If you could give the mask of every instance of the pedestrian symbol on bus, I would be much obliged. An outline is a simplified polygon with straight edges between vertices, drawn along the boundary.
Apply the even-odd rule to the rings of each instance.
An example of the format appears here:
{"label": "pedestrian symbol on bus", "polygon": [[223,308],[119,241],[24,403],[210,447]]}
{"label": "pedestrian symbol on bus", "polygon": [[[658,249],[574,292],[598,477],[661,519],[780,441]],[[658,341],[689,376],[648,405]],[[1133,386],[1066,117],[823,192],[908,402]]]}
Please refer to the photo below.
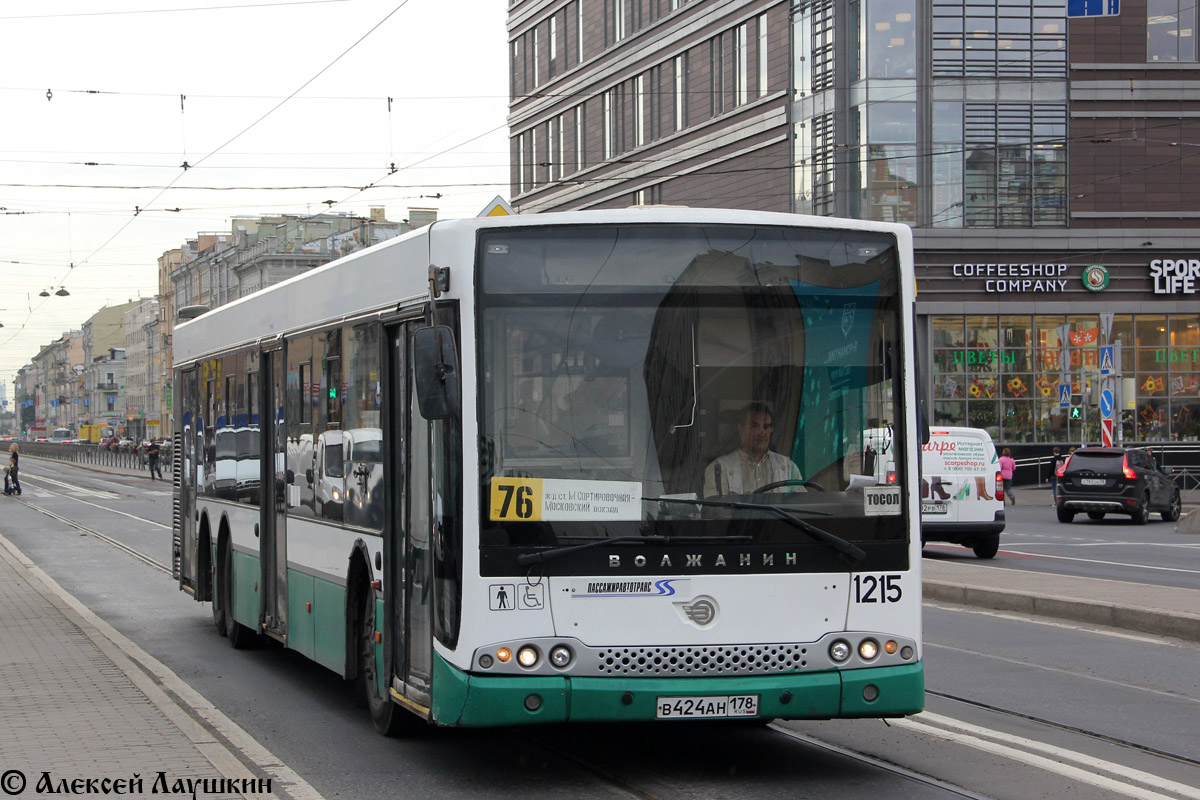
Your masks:
{"label": "pedestrian symbol on bus", "polygon": [[516,606],[516,588],[514,584],[495,584],[490,586],[489,592],[490,598],[489,608],[493,611],[500,610],[514,610]]}
{"label": "pedestrian symbol on bus", "polygon": [[1100,349],[1100,360],[1099,369],[1101,375],[1108,375],[1114,371],[1114,346],[1105,346]]}
{"label": "pedestrian symbol on bus", "polygon": [[1059,398],[1060,408],[1065,408],[1070,406],[1071,394],[1071,384],[1061,383],[1058,385],[1059,391]]}

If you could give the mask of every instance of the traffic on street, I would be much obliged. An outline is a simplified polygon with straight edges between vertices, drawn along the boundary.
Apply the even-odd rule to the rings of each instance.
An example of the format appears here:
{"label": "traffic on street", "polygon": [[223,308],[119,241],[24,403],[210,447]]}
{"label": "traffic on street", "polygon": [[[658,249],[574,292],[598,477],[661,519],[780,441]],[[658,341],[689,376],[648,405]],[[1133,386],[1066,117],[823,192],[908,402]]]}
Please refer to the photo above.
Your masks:
{"label": "traffic on street", "polygon": [[[23,495],[3,501],[4,553],[21,556],[148,656],[140,665],[161,664],[155,680],[168,688],[181,713],[236,755],[244,774],[273,778],[278,796],[375,798],[384,784],[435,797],[509,796],[516,785],[532,796],[606,797],[796,797],[855,798],[881,794],[903,798],[1186,798],[1200,796],[1200,740],[1193,734],[1200,703],[1196,641],[984,607],[925,601],[926,711],[907,718],[749,724],[730,721],[430,730],[414,737],[380,738],[352,705],[352,684],[290,651],[268,644],[235,651],[213,628],[207,606],[194,603],[171,581],[171,485],[153,482],[134,470],[98,469],[30,458],[23,462]],[[1200,570],[1200,539],[1157,520],[1144,527],[1113,519],[1061,526],[1045,490],[1027,488],[1009,514],[996,557],[983,562],[965,547],[933,542],[925,547],[926,576],[947,565],[967,576],[998,575],[1018,594],[1029,576],[1100,582],[1165,590],[1193,599]]]}

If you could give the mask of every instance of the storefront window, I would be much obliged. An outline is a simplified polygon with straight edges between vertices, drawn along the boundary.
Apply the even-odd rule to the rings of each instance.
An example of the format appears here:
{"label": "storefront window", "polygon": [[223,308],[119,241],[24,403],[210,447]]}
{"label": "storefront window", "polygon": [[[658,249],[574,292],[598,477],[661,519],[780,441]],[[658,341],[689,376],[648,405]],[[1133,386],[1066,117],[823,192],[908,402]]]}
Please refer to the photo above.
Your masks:
{"label": "storefront window", "polygon": [[[938,316],[931,319],[931,341],[934,358],[932,379],[933,423],[987,428],[997,442],[1095,442],[1100,440],[1099,394],[1105,386],[1117,393],[1124,439],[1129,442],[1200,441],[1200,314],[1116,316],[1109,342],[1122,342],[1121,382],[1107,381],[1100,375],[1100,320],[1096,315],[1002,315]],[[1082,394],[1085,406],[1075,418],[1059,405],[1060,363],[1064,343],[1069,360],[1065,372],[1074,394]],[[1066,325],[1066,340],[1059,341],[1058,328]]]}
{"label": "storefront window", "polygon": [[1159,348],[1167,346],[1166,315],[1138,315],[1135,324],[1137,346],[1143,348],[1150,347]]}

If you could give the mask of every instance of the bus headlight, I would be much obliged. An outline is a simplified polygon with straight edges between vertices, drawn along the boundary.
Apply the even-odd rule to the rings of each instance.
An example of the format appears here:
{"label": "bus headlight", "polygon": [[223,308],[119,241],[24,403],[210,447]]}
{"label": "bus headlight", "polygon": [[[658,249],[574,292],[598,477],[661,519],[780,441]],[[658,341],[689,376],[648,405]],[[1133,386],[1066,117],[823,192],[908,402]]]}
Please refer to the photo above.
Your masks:
{"label": "bus headlight", "polygon": [[550,651],[549,658],[552,665],[559,669],[563,669],[570,665],[573,658],[572,650],[564,645],[557,645]]}
{"label": "bus headlight", "polygon": [[874,639],[864,639],[859,643],[858,651],[860,658],[865,661],[872,661],[879,655],[879,645]]}
{"label": "bus headlight", "polygon": [[852,651],[849,643],[841,639],[834,641],[830,646],[829,653],[831,660],[838,664],[843,663],[849,659]]}
{"label": "bus headlight", "polygon": [[518,650],[517,655],[517,662],[524,668],[532,668],[537,665],[540,658],[540,654],[536,648],[530,645],[525,645]]}

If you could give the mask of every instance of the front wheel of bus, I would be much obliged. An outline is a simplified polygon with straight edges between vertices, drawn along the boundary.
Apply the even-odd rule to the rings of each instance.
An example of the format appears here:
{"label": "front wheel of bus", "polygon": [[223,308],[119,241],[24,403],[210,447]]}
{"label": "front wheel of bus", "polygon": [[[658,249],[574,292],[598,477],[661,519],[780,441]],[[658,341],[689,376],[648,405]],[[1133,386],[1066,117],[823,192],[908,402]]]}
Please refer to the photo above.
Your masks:
{"label": "front wheel of bus", "polygon": [[362,601],[359,616],[357,666],[358,694],[365,699],[373,722],[377,730],[385,736],[395,736],[411,727],[408,713],[396,705],[387,693],[385,680],[383,692],[380,690],[379,665],[377,657],[376,624],[376,594],[372,589],[361,592]]}

